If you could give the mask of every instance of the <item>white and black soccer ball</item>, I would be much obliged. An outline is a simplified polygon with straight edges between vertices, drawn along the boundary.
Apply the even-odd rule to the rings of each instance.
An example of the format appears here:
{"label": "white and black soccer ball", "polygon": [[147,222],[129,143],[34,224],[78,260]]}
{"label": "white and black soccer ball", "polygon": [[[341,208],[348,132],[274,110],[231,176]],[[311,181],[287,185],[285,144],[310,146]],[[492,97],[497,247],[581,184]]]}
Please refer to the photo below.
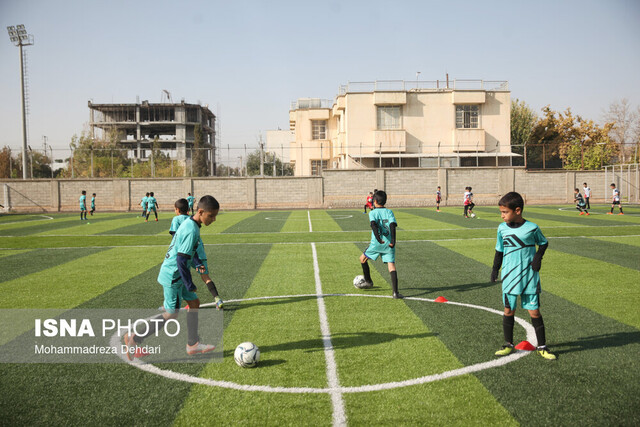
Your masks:
{"label": "white and black soccer ball", "polygon": [[255,367],[258,363],[260,359],[260,351],[258,347],[254,344],[250,342],[244,342],[236,347],[234,354],[234,360],[240,367],[247,368]]}
{"label": "white and black soccer ball", "polygon": [[472,218],[475,218],[476,216],[475,212],[474,214],[473,212],[471,215]]}
{"label": "white and black soccer ball", "polygon": [[353,283],[354,287],[358,289],[366,289],[371,287],[366,281],[363,275],[359,275],[354,278]]}

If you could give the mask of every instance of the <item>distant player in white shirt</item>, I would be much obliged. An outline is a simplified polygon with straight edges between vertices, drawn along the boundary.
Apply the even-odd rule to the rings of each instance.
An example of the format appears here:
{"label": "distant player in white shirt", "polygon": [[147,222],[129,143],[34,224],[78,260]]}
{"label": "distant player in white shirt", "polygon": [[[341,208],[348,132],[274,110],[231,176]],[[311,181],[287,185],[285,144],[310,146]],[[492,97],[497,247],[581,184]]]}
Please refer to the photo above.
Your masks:
{"label": "distant player in white shirt", "polygon": [[589,188],[586,182],[584,184],[583,182],[584,190],[584,197],[587,209],[591,209],[589,200],[591,195],[591,191],[590,186]]}
{"label": "distant player in white shirt", "polygon": [[612,200],[611,211],[607,214],[613,215],[613,211],[615,206],[617,205],[619,209],[619,214],[617,215],[624,215],[623,210],[621,204],[621,196],[620,192],[617,188],[615,183],[611,183],[610,186],[612,190]]}

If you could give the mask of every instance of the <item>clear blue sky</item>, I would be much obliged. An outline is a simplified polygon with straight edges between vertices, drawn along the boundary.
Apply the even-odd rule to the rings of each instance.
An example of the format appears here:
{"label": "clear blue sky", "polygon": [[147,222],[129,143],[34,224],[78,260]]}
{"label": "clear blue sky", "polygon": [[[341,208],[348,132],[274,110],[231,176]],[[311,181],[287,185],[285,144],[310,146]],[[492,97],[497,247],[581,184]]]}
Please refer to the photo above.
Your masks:
{"label": "clear blue sky", "polygon": [[[255,146],[258,133],[277,128],[287,129],[290,101],[305,97],[334,98],[341,83],[389,79],[414,80],[418,70],[421,80],[443,80],[447,71],[451,79],[509,80],[512,98],[524,100],[537,111],[547,104],[558,111],[570,107],[576,113],[599,122],[611,102],[627,97],[634,107],[640,104],[640,0],[578,1],[346,1],[178,1],[0,0],[0,20],[3,26],[22,24],[35,36],[35,46],[28,47],[30,91],[30,146],[41,149],[43,134],[55,148],[67,148],[72,136],[83,132],[90,117],[86,101],[128,103],[139,99],[160,102],[162,89],[171,91],[174,101],[205,102],[220,117],[222,147]],[[19,56],[3,28],[4,40],[0,42],[0,146],[21,147]]]}

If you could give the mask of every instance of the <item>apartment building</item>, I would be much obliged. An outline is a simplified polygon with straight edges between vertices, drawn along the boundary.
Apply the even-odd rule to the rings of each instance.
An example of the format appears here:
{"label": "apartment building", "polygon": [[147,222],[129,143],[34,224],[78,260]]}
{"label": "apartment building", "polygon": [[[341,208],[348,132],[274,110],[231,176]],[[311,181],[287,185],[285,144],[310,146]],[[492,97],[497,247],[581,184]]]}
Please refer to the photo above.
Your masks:
{"label": "apartment building", "polygon": [[441,81],[392,81],[354,82],[341,86],[335,99],[303,98],[293,102],[289,113],[290,130],[294,132],[294,140],[290,145],[290,157],[296,175],[318,175],[326,168],[341,169],[391,167],[435,167],[510,166],[514,154],[510,151],[510,93],[507,81],[463,80]]}

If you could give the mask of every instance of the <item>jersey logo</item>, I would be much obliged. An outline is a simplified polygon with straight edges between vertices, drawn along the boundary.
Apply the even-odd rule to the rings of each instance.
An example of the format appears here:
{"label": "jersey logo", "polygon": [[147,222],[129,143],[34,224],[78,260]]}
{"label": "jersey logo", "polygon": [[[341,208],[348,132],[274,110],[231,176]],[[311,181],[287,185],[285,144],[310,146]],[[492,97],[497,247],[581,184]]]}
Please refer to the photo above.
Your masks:
{"label": "jersey logo", "polygon": [[504,247],[513,247],[517,248],[526,247],[527,245],[523,242],[514,234],[510,234],[503,237],[503,243]]}

